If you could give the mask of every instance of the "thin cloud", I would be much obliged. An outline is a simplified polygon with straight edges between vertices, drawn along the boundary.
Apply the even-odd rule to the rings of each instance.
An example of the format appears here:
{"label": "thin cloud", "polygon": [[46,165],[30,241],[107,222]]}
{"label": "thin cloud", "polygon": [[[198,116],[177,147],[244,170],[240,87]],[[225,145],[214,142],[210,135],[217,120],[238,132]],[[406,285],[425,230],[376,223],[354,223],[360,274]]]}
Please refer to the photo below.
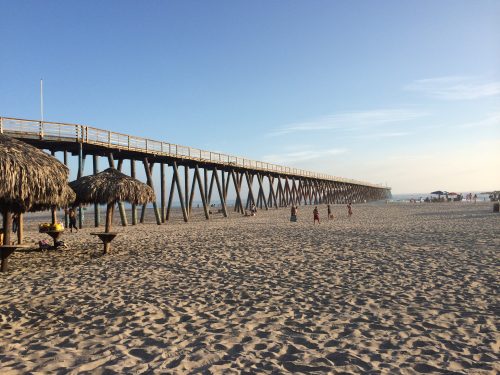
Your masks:
{"label": "thin cloud", "polygon": [[348,151],[345,149],[326,149],[322,150],[304,150],[293,152],[277,154],[272,154],[263,156],[262,159],[265,161],[274,163],[279,164],[285,164],[305,161],[327,157],[342,154]]}
{"label": "thin cloud", "polygon": [[448,76],[444,77],[433,78],[417,80],[405,87],[405,90],[419,92],[427,96],[434,98],[446,100],[471,100],[486,97],[495,96],[500,94],[500,81],[486,82],[478,77],[460,76]]}
{"label": "thin cloud", "polygon": [[481,120],[467,123],[461,125],[462,128],[476,128],[491,127],[500,126],[500,112],[491,115]]}
{"label": "thin cloud", "polygon": [[406,132],[385,132],[380,133],[377,133],[364,135],[360,135],[359,138],[391,138],[407,136],[412,134],[414,133]]}
{"label": "thin cloud", "polygon": [[379,110],[374,110],[347,112],[321,117],[314,120],[303,122],[290,124],[268,133],[269,136],[278,136],[297,132],[310,131],[319,131],[336,130],[334,129],[353,131],[386,124],[405,122],[410,121],[428,115],[428,113],[420,111],[405,109],[381,109]]}

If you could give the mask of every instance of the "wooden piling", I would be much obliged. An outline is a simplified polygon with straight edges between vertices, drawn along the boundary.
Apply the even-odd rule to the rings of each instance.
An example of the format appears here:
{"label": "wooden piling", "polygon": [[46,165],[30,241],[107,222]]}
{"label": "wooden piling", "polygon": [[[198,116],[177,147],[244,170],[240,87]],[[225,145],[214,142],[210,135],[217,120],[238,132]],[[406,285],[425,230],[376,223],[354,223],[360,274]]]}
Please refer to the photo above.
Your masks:
{"label": "wooden piling", "polygon": [[[154,186],[152,178],[152,167],[149,163],[147,158],[143,158],[143,163],[147,178],[147,183],[153,190],[154,192]],[[157,225],[161,225],[161,220],[159,212],[156,201],[157,200],[153,201],[153,207],[157,224]]]}

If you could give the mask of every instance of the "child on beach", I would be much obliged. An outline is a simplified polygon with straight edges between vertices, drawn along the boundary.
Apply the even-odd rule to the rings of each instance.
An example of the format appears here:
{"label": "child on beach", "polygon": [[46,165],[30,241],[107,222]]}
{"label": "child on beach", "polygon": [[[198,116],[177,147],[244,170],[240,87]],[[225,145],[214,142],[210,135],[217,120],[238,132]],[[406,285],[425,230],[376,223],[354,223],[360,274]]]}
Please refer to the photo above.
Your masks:
{"label": "child on beach", "polygon": [[292,204],[291,210],[291,214],[290,221],[292,222],[296,222],[297,220],[297,206],[293,205]]}
{"label": "child on beach", "polygon": [[327,206],[327,210],[328,220],[333,219],[333,215],[331,213],[331,207],[329,203]]}
{"label": "child on beach", "polygon": [[347,205],[348,215],[348,217],[351,217],[352,215],[352,210],[351,203],[350,201]]}
{"label": "child on beach", "polygon": [[319,212],[317,208],[317,206],[316,206],[313,211],[314,223],[315,225],[316,221],[318,221],[318,225],[319,223],[320,225]]}

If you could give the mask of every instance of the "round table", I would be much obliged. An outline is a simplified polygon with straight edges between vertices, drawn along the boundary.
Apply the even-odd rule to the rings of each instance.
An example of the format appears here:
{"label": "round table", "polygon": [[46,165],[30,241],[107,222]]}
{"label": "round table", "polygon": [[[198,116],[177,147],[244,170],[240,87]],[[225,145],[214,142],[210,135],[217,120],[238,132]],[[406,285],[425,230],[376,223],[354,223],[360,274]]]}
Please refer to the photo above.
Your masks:
{"label": "round table", "polygon": [[64,230],[50,230],[48,231],[43,231],[40,233],[45,233],[49,235],[53,240],[54,245],[54,249],[56,248],[56,244],[61,235],[64,233]]}
{"label": "round table", "polygon": [[103,242],[104,246],[104,254],[107,254],[110,248],[110,244],[115,237],[117,236],[118,232],[95,232],[89,234],[99,237],[99,239]]}

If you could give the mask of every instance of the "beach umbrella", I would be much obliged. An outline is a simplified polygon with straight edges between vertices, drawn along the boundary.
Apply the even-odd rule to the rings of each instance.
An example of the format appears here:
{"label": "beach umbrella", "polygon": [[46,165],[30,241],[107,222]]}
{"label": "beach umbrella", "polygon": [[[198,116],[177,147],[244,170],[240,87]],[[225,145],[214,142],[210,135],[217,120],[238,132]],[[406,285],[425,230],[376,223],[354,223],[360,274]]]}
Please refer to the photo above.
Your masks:
{"label": "beach umbrella", "polygon": [[441,195],[445,195],[448,193],[445,191],[436,191],[429,193],[432,195],[438,195],[438,198],[440,201]]}
{"label": "beach umbrella", "polygon": [[430,194],[435,195],[442,195],[446,194],[445,192],[441,191],[433,191],[435,192],[431,192]]}
{"label": "beach umbrella", "polygon": [[115,202],[123,201],[135,204],[144,204],[155,200],[155,195],[152,188],[136,179],[126,175],[113,168],[109,168],[97,174],[86,176],[74,181],[69,184],[76,194],[76,204],[85,204],[94,203],[107,205],[105,233],[110,233]]}

